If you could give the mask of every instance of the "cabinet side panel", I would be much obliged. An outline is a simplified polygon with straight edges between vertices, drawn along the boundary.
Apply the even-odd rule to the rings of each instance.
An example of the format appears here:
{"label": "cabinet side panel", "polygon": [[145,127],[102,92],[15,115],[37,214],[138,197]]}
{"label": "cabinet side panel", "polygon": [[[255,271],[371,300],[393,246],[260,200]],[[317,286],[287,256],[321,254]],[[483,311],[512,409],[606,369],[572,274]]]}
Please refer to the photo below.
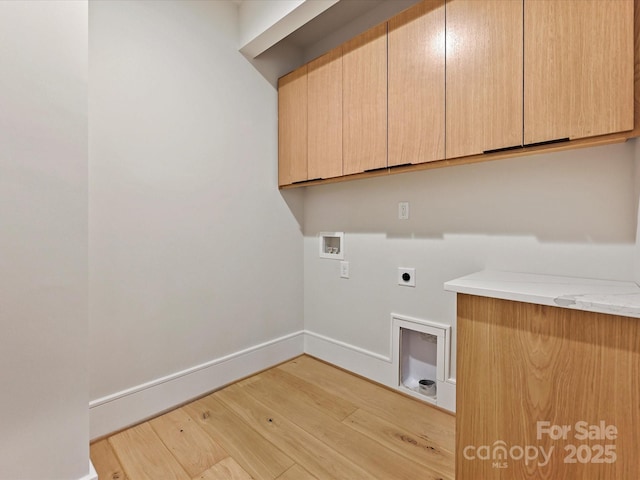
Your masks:
{"label": "cabinet side panel", "polygon": [[278,174],[280,186],[308,179],[307,170],[307,67],[306,65],[280,78],[278,84],[278,137],[279,167]]}
{"label": "cabinet side panel", "polygon": [[[605,479],[640,478],[640,468],[637,461],[637,446],[640,441],[640,338],[640,323],[637,319],[458,294],[458,333],[456,457],[456,478],[461,480],[510,478],[527,479],[551,478],[558,479],[593,478]],[[546,465],[540,457],[528,462],[509,456],[501,459],[491,454],[487,460],[477,448],[487,444],[492,448],[501,442],[509,448],[531,446],[551,453]],[[602,422],[617,429],[616,439],[579,438],[578,422],[600,426]],[[616,457],[614,462],[582,461],[567,463],[572,447],[581,449],[581,459],[595,458],[606,445],[612,445]],[[565,438],[553,438],[547,433],[539,434],[539,422],[571,426]]]}
{"label": "cabinet side panel", "polygon": [[386,167],[387,163],[387,23],[375,27],[347,42],[343,46],[343,163],[345,175]]}
{"label": "cabinet side panel", "polygon": [[444,159],[445,85],[445,15],[444,0],[425,0],[389,20],[388,46],[388,131],[389,151],[388,160],[389,166],[425,162]]}
{"label": "cabinet side panel", "polygon": [[525,4],[525,43],[524,112],[525,144],[535,143],[564,138],[574,139],[629,130],[634,128],[634,0],[603,1],[599,0],[565,0],[561,1],[527,0]]}

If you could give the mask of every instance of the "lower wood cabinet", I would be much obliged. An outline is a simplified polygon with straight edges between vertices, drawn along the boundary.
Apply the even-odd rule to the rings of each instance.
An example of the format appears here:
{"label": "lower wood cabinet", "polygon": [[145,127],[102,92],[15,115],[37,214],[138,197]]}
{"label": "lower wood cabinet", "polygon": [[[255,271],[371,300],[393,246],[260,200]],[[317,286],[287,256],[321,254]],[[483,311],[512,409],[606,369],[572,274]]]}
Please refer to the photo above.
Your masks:
{"label": "lower wood cabinet", "polygon": [[640,479],[640,319],[458,294],[457,347],[456,472],[456,480],[527,479]]}

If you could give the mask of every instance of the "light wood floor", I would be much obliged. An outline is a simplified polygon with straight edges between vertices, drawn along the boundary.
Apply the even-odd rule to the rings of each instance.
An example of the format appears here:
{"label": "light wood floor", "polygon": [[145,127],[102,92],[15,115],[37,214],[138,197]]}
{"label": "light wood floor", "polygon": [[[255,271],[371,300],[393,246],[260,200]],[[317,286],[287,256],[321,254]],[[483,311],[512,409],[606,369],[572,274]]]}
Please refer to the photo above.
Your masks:
{"label": "light wood floor", "polygon": [[156,418],[92,444],[91,458],[101,480],[275,479],[284,480],[334,479],[430,480],[454,478],[454,417],[420,402],[389,390],[307,356],[303,356],[218,391],[208,396]]}

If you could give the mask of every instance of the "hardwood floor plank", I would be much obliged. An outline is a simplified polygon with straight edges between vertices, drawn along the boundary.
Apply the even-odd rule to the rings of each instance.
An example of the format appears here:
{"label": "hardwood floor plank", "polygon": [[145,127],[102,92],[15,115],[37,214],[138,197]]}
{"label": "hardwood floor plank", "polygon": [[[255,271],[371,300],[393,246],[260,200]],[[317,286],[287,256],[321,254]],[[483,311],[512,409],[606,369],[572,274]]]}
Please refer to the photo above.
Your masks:
{"label": "hardwood floor plank", "polygon": [[317,478],[312,475],[298,464],[296,464],[281,475],[277,480],[317,480]]}
{"label": "hardwood floor plank", "polygon": [[129,480],[123,469],[116,455],[107,439],[105,439],[94,443],[90,447],[90,457],[98,475],[101,480]]}
{"label": "hardwood floor plank", "polygon": [[[296,392],[284,391],[266,382],[255,382],[242,388],[250,399],[251,395],[275,411],[311,434],[367,471],[371,477],[382,479],[407,480],[414,480],[418,478],[422,480],[440,480],[441,476],[421,465],[409,461],[404,457],[384,447],[379,443],[325,414],[310,404],[304,403]],[[237,402],[238,398],[232,400]]]}
{"label": "hardwood floor plank", "polygon": [[209,435],[220,445],[252,476],[257,479],[275,479],[295,463],[291,458],[267,440],[214,397],[211,395],[182,407],[198,424]]}
{"label": "hardwood floor plank", "polygon": [[358,405],[362,408],[423,438],[439,444],[441,448],[451,453],[455,451],[455,417],[421,402],[396,393],[383,387],[353,375],[348,374],[325,363],[305,355],[281,365],[277,368],[313,383],[333,395]]}
{"label": "hardwood floor plank", "polygon": [[356,411],[357,407],[354,403],[335,396],[311,383],[291,374],[279,369],[273,369],[263,372],[260,376],[260,378],[276,383],[280,389],[295,392],[298,396],[300,401],[312,404],[317,408],[339,421],[343,420]]}
{"label": "hardwood floor plank", "polygon": [[[275,411],[261,403],[258,396],[253,395],[246,387],[236,385],[225,388],[213,395],[224,403],[246,422],[251,425],[264,437],[287,453],[299,464],[319,479],[333,479],[338,478],[359,479],[370,479],[371,475],[366,470],[361,468],[301,428],[286,419],[284,415]],[[250,385],[255,385],[262,382],[255,382]]]}
{"label": "hardwood floor plank", "polygon": [[190,477],[194,477],[203,472],[227,457],[228,453],[205,432],[183,409],[177,409],[152,420],[149,423],[163,442],[174,455]]}
{"label": "hardwood floor plank", "polygon": [[102,480],[248,480],[329,480],[419,480],[452,479],[454,475],[453,444],[455,433],[455,418],[425,404],[348,373],[308,356],[302,356],[249,378],[155,419],[114,435],[91,445],[91,458]]}
{"label": "hardwood floor plank", "polygon": [[204,472],[194,478],[193,480],[252,480],[252,478],[232,457],[228,457],[211,467]]}
{"label": "hardwood floor plank", "polygon": [[192,480],[154,431],[148,422],[146,422],[112,436],[108,440],[119,459],[128,477],[133,480]]}
{"label": "hardwood floor plank", "polygon": [[444,478],[454,480],[454,455],[448,451],[440,449],[438,444],[411,433],[362,409],[359,409],[344,420],[343,423],[375,440],[384,446],[406,457],[410,460],[421,464],[439,474]]}

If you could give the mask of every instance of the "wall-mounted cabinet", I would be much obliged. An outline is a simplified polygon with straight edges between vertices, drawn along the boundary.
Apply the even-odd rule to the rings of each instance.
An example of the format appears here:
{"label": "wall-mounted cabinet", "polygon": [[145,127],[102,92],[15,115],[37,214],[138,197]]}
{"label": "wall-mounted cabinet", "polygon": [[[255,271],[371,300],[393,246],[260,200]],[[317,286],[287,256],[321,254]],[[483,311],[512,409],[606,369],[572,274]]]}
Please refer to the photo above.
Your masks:
{"label": "wall-mounted cabinet", "polygon": [[446,158],[452,158],[480,154],[487,151],[522,145],[523,51],[523,1],[487,0],[457,0],[447,2],[446,9]]}
{"label": "wall-mounted cabinet", "polygon": [[640,49],[633,47],[640,37],[640,0],[424,0],[386,22],[362,33],[326,55],[279,79],[280,186],[305,185],[503,158],[511,156],[618,142],[640,135]]}
{"label": "wall-mounted cabinet", "polygon": [[599,0],[524,0],[524,144],[531,144],[561,139],[575,139],[634,129],[634,2],[630,0],[605,1]]}
{"label": "wall-mounted cabinet", "polygon": [[342,125],[343,104],[342,99],[342,47],[338,47],[308,64],[307,78],[308,98],[307,117],[308,133],[308,147],[307,151],[308,177],[312,179],[323,179],[337,177],[343,174],[342,148],[343,144]]}
{"label": "wall-mounted cabinet", "polygon": [[396,166],[445,159],[445,0],[428,0],[420,3],[390,19],[388,23],[388,166]]}
{"label": "wall-mounted cabinet", "polygon": [[307,65],[304,66],[280,78],[278,84],[278,136],[279,168],[278,173],[280,186],[308,180],[307,157]]}
{"label": "wall-mounted cabinet", "polygon": [[367,31],[344,44],[342,58],[343,82],[343,175],[349,175],[387,167],[387,24],[382,24]]}

